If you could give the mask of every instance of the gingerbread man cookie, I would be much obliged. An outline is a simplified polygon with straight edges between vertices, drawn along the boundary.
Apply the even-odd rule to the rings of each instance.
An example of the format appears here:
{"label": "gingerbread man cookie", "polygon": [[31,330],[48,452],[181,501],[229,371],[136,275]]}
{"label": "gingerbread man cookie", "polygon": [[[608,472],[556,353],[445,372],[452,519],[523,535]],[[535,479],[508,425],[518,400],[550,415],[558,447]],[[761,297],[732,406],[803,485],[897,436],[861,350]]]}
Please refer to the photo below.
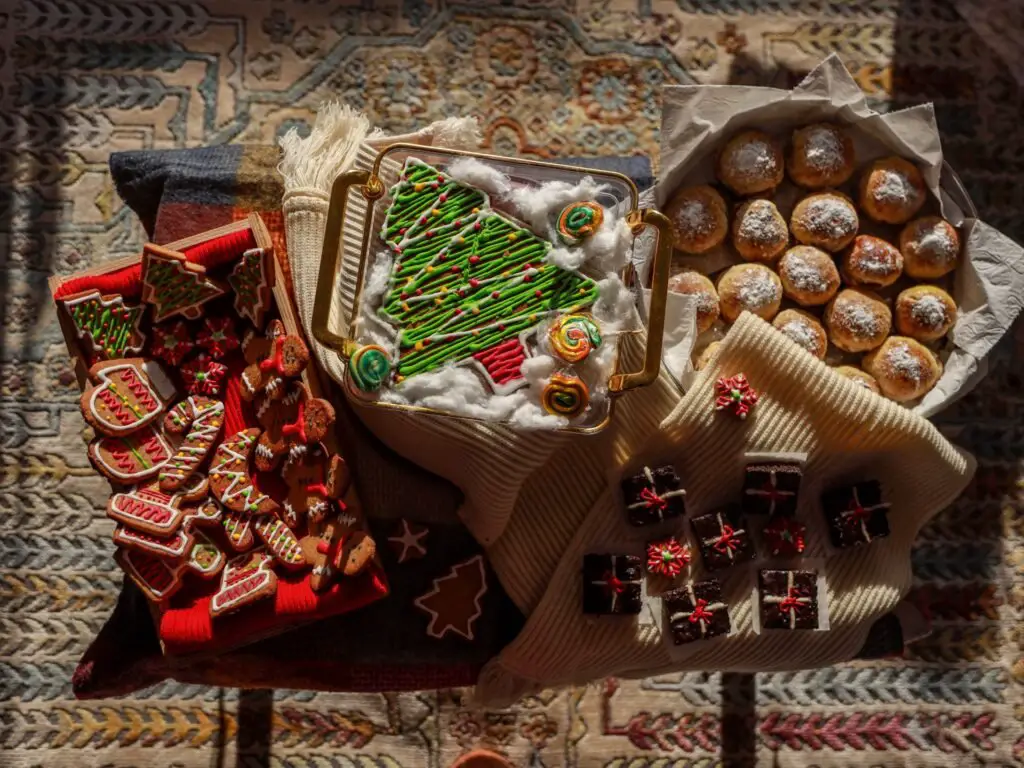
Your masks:
{"label": "gingerbread man cookie", "polygon": [[107,435],[92,440],[88,448],[88,455],[94,467],[102,474],[115,483],[127,485],[144,481],[156,476],[174,453],[172,446],[156,424],[150,424],[125,436],[116,437]]}
{"label": "gingerbread man cookie", "polygon": [[291,446],[318,442],[325,437],[335,421],[335,412],[333,406],[325,400],[312,397],[307,386],[300,381],[294,381],[289,384],[287,392],[279,400],[263,395],[258,397],[256,410],[257,420],[263,428],[255,452],[255,466],[260,471],[270,471],[276,468]]}
{"label": "gingerbread man cookie", "polygon": [[277,578],[272,569],[272,559],[269,554],[263,551],[256,551],[236,557],[227,563],[222,571],[220,588],[211,598],[210,609],[211,615],[215,617],[228,613],[263,598],[271,596],[276,592]]}
{"label": "gingerbread man cookie", "polygon": [[262,392],[273,399],[284,396],[284,380],[299,377],[309,362],[309,353],[305,344],[299,336],[287,334],[283,322],[275,320],[269,324],[266,336],[262,337],[251,331],[247,334],[241,346],[247,365],[241,376],[241,396],[249,402]]}
{"label": "gingerbread man cookie", "polygon": [[177,314],[192,320],[202,317],[202,304],[226,293],[226,287],[207,276],[205,268],[189,261],[185,255],[150,243],[144,246],[141,271],[143,284],[142,301],[154,306],[154,322],[158,323]]}
{"label": "gingerbread man cookie", "polygon": [[282,471],[282,476],[289,487],[289,492],[284,502],[282,517],[290,527],[295,528],[304,521],[317,529],[327,516],[331,500],[340,500],[348,488],[350,480],[347,465],[339,455],[329,456],[321,443],[307,445],[297,445],[292,447]]}
{"label": "gingerbread man cookie", "polygon": [[240,260],[232,270],[228,278],[228,282],[235,292],[234,301],[234,309],[239,316],[249,319],[257,329],[262,329],[267,312],[272,304],[272,290],[274,281],[273,252],[272,248],[254,248],[244,252]]}
{"label": "gingerbread man cookie", "polygon": [[225,408],[223,402],[201,395],[193,395],[178,404],[165,415],[164,422],[165,431],[174,434],[185,434],[185,438],[174,455],[159,474],[162,490],[170,492],[179,490],[205,459],[220,436],[224,422]]}
{"label": "gingerbread man cookie", "polygon": [[251,515],[277,515],[280,506],[268,496],[258,491],[249,470],[249,459],[260,431],[257,427],[239,432],[225,439],[215,451],[208,474],[211,493],[224,507],[235,512]]}
{"label": "gingerbread man cookie", "polygon": [[338,572],[348,576],[354,576],[362,572],[372,561],[376,554],[376,545],[374,539],[366,532],[361,530],[351,531],[343,510],[338,517],[330,519],[319,536],[304,536],[300,543],[307,561],[314,566],[309,584],[314,591],[321,591],[329,587]]}
{"label": "gingerbread man cookie", "polygon": [[156,420],[175,396],[176,388],[158,363],[140,358],[98,362],[90,368],[88,374],[91,382],[81,396],[81,410],[86,421],[97,431],[105,435],[118,436],[126,435]]}

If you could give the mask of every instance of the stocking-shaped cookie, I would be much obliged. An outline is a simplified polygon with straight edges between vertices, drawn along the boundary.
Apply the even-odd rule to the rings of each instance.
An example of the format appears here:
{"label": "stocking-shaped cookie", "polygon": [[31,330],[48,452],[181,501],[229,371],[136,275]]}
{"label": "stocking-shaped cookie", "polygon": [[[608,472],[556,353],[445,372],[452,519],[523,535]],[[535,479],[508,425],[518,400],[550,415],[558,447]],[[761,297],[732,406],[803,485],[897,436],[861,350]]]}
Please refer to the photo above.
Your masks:
{"label": "stocking-shaped cookie", "polygon": [[322,443],[315,443],[308,445],[296,445],[289,453],[282,475],[289,487],[289,492],[283,504],[282,519],[293,529],[306,520],[311,528],[318,529],[326,518],[330,507],[330,500],[340,500],[349,487],[349,471],[344,461],[339,455],[329,456]]}
{"label": "stocking-shaped cookie", "polygon": [[261,392],[272,398],[281,398],[285,393],[284,381],[300,376],[309,361],[308,348],[299,336],[287,334],[283,323],[277,319],[268,324],[266,336],[261,336],[252,331],[247,333],[241,345],[247,366],[242,373],[240,392],[243,399],[251,401]]}

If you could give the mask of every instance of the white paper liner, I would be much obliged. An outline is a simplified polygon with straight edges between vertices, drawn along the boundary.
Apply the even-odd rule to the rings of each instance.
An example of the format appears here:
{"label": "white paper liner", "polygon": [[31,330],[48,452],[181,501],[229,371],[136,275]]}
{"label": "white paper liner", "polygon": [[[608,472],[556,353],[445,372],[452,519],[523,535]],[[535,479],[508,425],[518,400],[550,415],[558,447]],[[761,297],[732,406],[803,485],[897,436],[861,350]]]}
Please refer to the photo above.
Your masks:
{"label": "white paper liner", "polygon": [[[834,121],[853,126],[859,172],[871,160],[893,153],[912,160],[919,166],[932,196],[938,201],[942,215],[960,228],[964,252],[950,288],[959,308],[958,320],[940,354],[945,370],[934,388],[911,408],[925,418],[940,412],[975,387],[987,371],[985,357],[1011,326],[1024,304],[1024,248],[973,216],[973,207],[955,177],[944,170],[940,138],[932,105],[926,104],[883,115],[868,107],[863,93],[835,54],[822,61],[793,91],[751,86],[677,86],[664,88],[659,179],[640,204],[662,207],[677,187],[713,180],[713,158],[721,143],[744,128],[756,128],[784,137],[794,128],[818,121]],[[710,275],[739,260],[724,246],[701,256],[680,258],[681,263]],[[687,359],[679,376],[685,388],[692,379],[693,366]],[[637,262],[639,274],[646,280],[650,259]],[[667,323],[666,336],[685,337],[688,331],[670,330]],[[693,318],[676,313],[674,322],[693,323]],[[702,335],[693,348],[697,351],[709,341]],[[862,218],[862,232],[870,232],[872,225]],[[782,209],[793,203],[782,199]]]}

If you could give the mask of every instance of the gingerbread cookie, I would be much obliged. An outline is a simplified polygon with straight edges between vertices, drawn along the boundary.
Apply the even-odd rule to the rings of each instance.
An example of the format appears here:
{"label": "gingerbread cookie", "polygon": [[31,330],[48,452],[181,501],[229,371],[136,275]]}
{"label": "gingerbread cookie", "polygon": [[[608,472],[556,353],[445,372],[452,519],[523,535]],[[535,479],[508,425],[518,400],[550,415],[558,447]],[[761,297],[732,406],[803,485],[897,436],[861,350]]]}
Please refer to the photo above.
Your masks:
{"label": "gingerbread cookie", "polygon": [[202,463],[220,436],[224,422],[225,407],[221,401],[200,395],[194,395],[177,404],[164,418],[164,431],[176,434],[187,433],[184,440],[159,475],[161,488],[169,492],[179,490]]}
{"label": "gingerbread cookie", "polygon": [[186,512],[181,508],[181,496],[164,493],[155,481],[147,484],[138,486],[129,491],[113,494],[107,502],[107,516],[133,529],[157,536],[168,537],[181,526]]}
{"label": "gingerbread cookie", "polygon": [[138,550],[118,549],[114,555],[114,559],[123,570],[151,601],[161,602],[169,598],[179,590],[182,585],[182,572],[185,566],[184,562],[174,563]]}
{"label": "gingerbread cookie", "polygon": [[427,552],[426,547],[422,542],[429,532],[427,527],[402,519],[398,523],[395,533],[387,539],[389,545],[395,554],[399,564],[425,556]]}
{"label": "gingerbread cookie", "polygon": [[269,248],[253,248],[244,252],[240,260],[235,266],[227,279],[229,284],[235,293],[233,306],[238,315],[251,321],[257,329],[262,329],[266,314],[272,305],[272,290],[274,282],[273,257],[273,250]]}
{"label": "gingerbread cookie", "polygon": [[255,543],[253,520],[252,516],[240,513],[227,509],[221,509],[221,520],[229,546],[236,552],[245,552],[252,548]]}
{"label": "gingerbread cookie", "polygon": [[81,396],[81,410],[86,421],[97,431],[103,434],[114,436],[126,435],[156,420],[176,394],[174,385],[158,363],[140,358],[98,362],[90,368],[88,374],[91,382]]}
{"label": "gingerbread cookie", "polygon": [[241,396],[249,402],[262,392],[272,398],[281,398],[284,394],[283,381],[300,376],[309,361],[309,351],[299,335],[288,335],[281,320],[274,320],[269,324],[266,336],[262,337],[250,331],[243,340],[242,349],[247,365],[241,376]]}
{"label": "gingerbread cookie", "polygon": [[173,367],[177,367],[189,353],[195,349],[195,343],[192,339],[187,324],[182,320],[177,322],[154,326],[152,330],[152,340],[150,344],[150,353]]}
{"label": "gingerbread cookie", "polygon": [[183,528],[179,528],[168,536],[157,536],[139,531],[119,523],[115,528],[113,535],[113,542],[124,549],[136,550],[169,560],[177,561],[186,556],[192,548],[193,542],[193,534]]}
{"label": "gingerbread cookie", "polygon": [[307,567],[306,559],[299,542],[295,535],[283,521],[275,517],[264,516],[257,519],[253,524],[256,532],[276,561],[286,568],[291,569],[302,569]]}
{"label": "gingerbread cookie", "polygon": [[109,436],[98,437],[89,443],[88,455],[94,467],[102,474],[112,481],[124,485],[132,484],[155,477],[169,460],[174,451],[172,447],[157,425],[150,424],[128,435],[119,437]]}
{"label": "gingerbread cookie", "polygon": [[200,265],[189,262],[185,255],[150,243],[144,246],[142,261],[142,301],[154,306],[154,322],[158,323],[177,314],[192,320],[202,317],[202,304],[226,293],[226,287],[207,276],[205,268]]}
{"label": "gingerbread cookie", "polygon": [[204,319],[204,326],[197,336],[197,343],[214,359],[221,359],[240,347],[240,340],[235,331],[234,323],[229,317],[223,316],[221,317],[208,317]]}
{"label": "gingerbread cookie", "polygon": [[251,428],[237,433],[225,439],[215,451],[208,474],[211,494],[225,507],[235,512],[259,515],[276,515],[280,507],[268,496],[258,491],[255,486],[249,470],[249,459],[260,431],[258,428]]}
{"label": "gingerbread cookie", "polygon": [[87,352],[92,359],[116,359],[141,352],[145,343],[145,335],[139,327],[146,308],[139,305],[126,305],[119,294],[103,296],[96,289],[69,296],[61,301],[74,326],[76,334],[87,346]]}
{"label": "gingerbread cookie", "polygon": [[425,632],[431,637],[442,638],[450,633],[458,635],[470,641],[474,640],[474,623],[483,611],[481,601],[487,591],[486,569],[481,554],[452,567],[447,574],[434,580],[432,589],[414,601],[414,606],[430,615],[430,621]]}
{"label": "gingerbread cookie", "polygon": [[277,578],[272,569],[272,559],[266,552],[256,551],[233,558],[225,566],[222,573],[220,588],[211,598],[210,607],[211,615],[215,617],[228,613],[263,598],[273,596],[276,591]]}
{"label": "gingerbread cookie", "polygon": [[207,496],[209,484],[206,475],[199,472],[194,472],[185,478],[184,482],[176,489],[176,493],[181,496],[182,500],[186,502],[196,502],[205,499]]}
{"label": "gingerbread cookie", "polygon": [[255,466],[260,471],[270,471],[276,468],[291,446],[318,442],[325,437],[336,419],[333,406],[325,400],[311,397],[307,386],[300,381],[292,381],[283,397],[276,399],[263,395],[258,398],[256,410],[257,420],[263,428],[255,452]]}
{"label": "gingerbread cookie", "polygon": [[202,353],[179,368],[188,393],[194,395],[204,395],[219,398],[225,377],[228,371],[227,366],[214,360],[208,354]]}
{"label": "gingerbread cookie", "polygon": [[315,592],[328,588],[338,572],[348,576],[354,576],[362,572],[372,561],[376,554],[376,544],[372,537],[364,531],[351,531],[343,512],[338,517],[330,519],[319,536],[304,536],[300,543],[307,562],[313,566],[310,585]]}
{"label": "gingerbread cookie", "polygon": [[203,578],[209,579],[219,574],[225,565],[227,559],[223,552],[202,532],[196,531],[194,535],[194,541],[186,561],[187,568],[192,572]]}
{"label": "gingerbread cookie", "polygon": [[341,499],[349,485],[349,473],[343,459],[337,455],[329,457],[322,444],[316,443],[308,445],[295,445],[290,451],[281,473],[290,490],[284,502],[282,517],[289,526],[294,528],[304,521],[317,527],[327,516],[330,499]]}

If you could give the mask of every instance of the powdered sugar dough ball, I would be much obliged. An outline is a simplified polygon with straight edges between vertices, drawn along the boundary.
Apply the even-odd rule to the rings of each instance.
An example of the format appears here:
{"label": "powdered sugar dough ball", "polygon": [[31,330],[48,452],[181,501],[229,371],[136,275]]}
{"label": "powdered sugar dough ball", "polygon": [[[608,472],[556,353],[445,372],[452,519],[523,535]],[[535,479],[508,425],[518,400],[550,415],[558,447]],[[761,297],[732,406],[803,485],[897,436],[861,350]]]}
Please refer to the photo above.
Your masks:
{"label": "powdered sugar dough ball", "polygon": [[718,320],[720,313],[719,298],[712,281],[702,274],[692,270],[686,270],[670,277],[668,285],[669,290],[677,293],[694,297],[697,305],[696,325],[699,334],[707,331]]}
{"label": "powdered sugar dough ball", "polygon": [[738,195],[747,196],[774,189],[782,181],[784,174],[784,158],[781,147],[777,141],[761,131],[752,130],[742,132],[729,140],[718,156],[716,172],[719,180]]}
{"label": "powdered sugar dough ball", "polygon": [[906,225],[900,235],[900,249],[904,257],[906,273],[912,277],[922,279],[934,279],[946,275],[956,267],[961,247],[959,235],[951,223],[937,216],[927,216],[915,220]]}
{"label": "powdered sugar dough ball", "polygon": [[786,221],[771,200],[755,199],[744,202],[739,206],[734,217],[732,231],[732,240],[734,247],[741,257],[747,261],[774,262],[785,250],[789,242],[789,231]]}
{"label": "powdered sugar dough ball", "polygon": [[856,238],[852,246],[842,259],[842,274],[848,283],[855,286],[884,287],[892,284],[901,276],[904,266],[903,256],[896,247],[877,237],[862,235]]}
{"label": "powdered sugar dough ball", "polygon": [[859,226],[858,214],[851,200],[840,192],[831,191],[809,195],[798,202],[794,208],[791,220],[791,227],[794,237],[803,244],[818,247],[827,251],[836,252],[847,246],[856,236]]}
{"label": "powdered sugar dough ball", "polygon": [[898,402],[906,402],[920,398],[934,387],[942,373],[943,367],[938,359],[929,349],[913,339],[901,336],[891,336],[879,348],[866,356],[864,360],[864,367],[876,380],[884,395]]}
{"label": "powdered sugar dough ball", "polygon": [[878,347],[890,333],[892,322],[891,313],[888,307],[876,294],[860,289],[848,288],[841,291],[832,301],[826,309],[825,320],[831,342],[841,350],[853,353],[864,352]]}
{"label": "powdered sugar dough ball", "polygon": [[728,232],[728,214],[725,201],[715,188],[705,185],[682,188],[675,193],[665,208],[665,214],[672,224],[674,245],[678,250],[688,253],[697,254],[702,253],[720,244],[725,238]]}
{"label": "powdered sugar dough ball", "polygon": [[860,202],[862,210],[872,219],[883,223],[900,224],[907,222],[917,213],[924,204],[926,197],[926,188],[920,172],[916,166],[908,161],[898,157],[888,157],[873,162],[862,175],[860,183]]}
{"label": "powdered sugar dough ball", "polygon": [[918,285],[907,289],[900,293],[895,302],[895,320],[898,331],[902,334],[921,341],[933,341],[943,337],[956,322],[957,310],[955,300],[944,290],[932,285]]}
{"label": "powdered sugar dough ball", "polygon": [[767,320],[771,320],[778,311],[782,298],[782,287],[779,277],[769,268],[760,264],[738,264],[725,271],[718,281],[718,288],[722,317],[728,322],[733,323],[745,309]]}
{"label": "powdered sugar dough ball", "polygon": [[876,380],[867,372],[852,366],[839,366],[834,369],[836,373],[877,394],[881,394],[880,388]]}
{"label": "powdered sugar dough ball", "polygon": [[788,174],[796,184],[813,189],[839,186],[849,179],[855,168],[856,158],[853,140],[846,129],[838,124],[818,123],[797,129],[793,134],[791,150],[787,165]]}
{"label": "powdered sugar dough ball", "polygon": [[809,246],[797,246],[787,251],[779,262],[779,274],[785,294],[790,299],[803,306],[822,306],[834,297],[840,286],[840,275],[831,256],[816,248]]}
{"label": "powdered sugar dough ball", "polygon": [[772,322],[773,326],[801,347],[819,359],[824,359],[827,352],[828,341],[826,332],[819,320],[806,311],[794,309],[789,309],[781,311]]}

